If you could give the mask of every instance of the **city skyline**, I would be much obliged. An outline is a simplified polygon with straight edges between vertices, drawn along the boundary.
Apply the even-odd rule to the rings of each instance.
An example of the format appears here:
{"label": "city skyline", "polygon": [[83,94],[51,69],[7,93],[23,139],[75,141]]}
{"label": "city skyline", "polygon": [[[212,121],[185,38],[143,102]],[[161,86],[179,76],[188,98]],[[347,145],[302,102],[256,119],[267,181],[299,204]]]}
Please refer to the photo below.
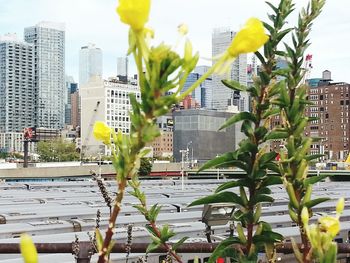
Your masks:
{"label": "city skyline", "polygon": [[[66,73],[78,80],[79,64],[79,48],[89,42],[95,43],[103,50],[104,60],[104,78],[116,75],[116,58],[125,56],[127,48],[127,27],[120,22],[115,10],[118,0],[109,0],[102,3],[96,0],[81,1],[77,0],[73,2],[66,0],[55,2],[40,0],[16,1],[8,1],[0,0],[2,8],[0,12],[0,36],[9,33],[17,33],[20,39],[23,39],[23,28],[41,21],[49,20],[56,22],[64,22],[66,29]],[[248,17],[255,16],[264,20],[269,9],[262,1],[248,0],[237,3],[227,0],[216,2],[208,0],[196,0],[191,2],[184,0],[153,0],[151,16],[148,25],[156,30],[156,42],[164,40],[167,44],[175,44],[178,37],[176,30],[178,24],[187,23],[190,30],[189,37],[193,43],[194,49],[199,51],[202,58],[211,58],[211,37],[213,29],[219,27],[229,27],[233,30],[238,30]],[[325,6],[324,11],[316,21],[311,36],[312,44],[308,52],[313,54],[313,69],[310,77],[320,77],[323,70],[327,69],[331,71],[335,81],[343,81],[350,82],[347,71],[350,67],[350,53],[346,53],[346,45],[350,37],[343,33],[350,29],[350,18],[345,14],[350,7],[350,2],[345,0],[337,0],[338,5],[331,5],[329,1]],[[303,0],[297,0],[297,9],[308,3]],[[200,64],[211,65],[210,61],[202,59]],[[130,62],[130,72],[135,73],[135,67]],[[33,8],[37,11],[34,14],[25,11]],[[195,15],[191,13],[197,10],[201,11]],[[172,10],[171,15],[163,10]],[[294,15],[292,19],[294,24],[296,16]]]}

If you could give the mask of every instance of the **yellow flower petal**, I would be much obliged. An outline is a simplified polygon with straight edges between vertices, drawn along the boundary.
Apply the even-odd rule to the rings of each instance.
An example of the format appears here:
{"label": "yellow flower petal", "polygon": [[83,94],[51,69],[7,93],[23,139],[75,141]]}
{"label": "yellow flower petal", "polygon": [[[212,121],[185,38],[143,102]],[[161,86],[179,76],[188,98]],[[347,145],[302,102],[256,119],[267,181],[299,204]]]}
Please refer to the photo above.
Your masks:
{"label": "yellow flower petal", "polygon": [[21,236],[20,243],[20,247],[21,253],[25,263],[37,263],[38,261],[38,256],[37,251],[34,245],[30,236],[26,234],[22,234]]}
{"label": "yellow flower petal", "polygon": [[340,198],[336,206],[336,211],[339,216],[340,216],[340,213],[341,215],[344,209],[345,201],[345,200],[344,198]]}
{"label": "yellow flower petal", "polygon": [[233,57],[236,57],[240,54],[254,52],[256,51],[263,45],[268,41],[269,37],[265,33],[263,23],[259,19],[255,18],[250,18],[246,23],[244,27],[237,33],[230,46],[228,49],[228,53]]}
{"label": "yellow flower petal", "polygon": [[332,239],[339,233],[340,229],[340,224],[338,218],[336,218],[328,216],[324,216],[324,217],[319,218],[318,223],[319,221],[319,227],[321,231],[329,233],[332,238]]}
{"label": "yellow flower petal", "polygon": [[93,130],[93,134],[96,140],[102,141],[104,144],[109,145],[110,143],[111,131],[112,131],[110,127],[108,126],[103,122],[97,121],[94,126]]}
{"label": "yellow flower petal", "polygon": [[147,22],[148,20],[150,9],[151,0],[119,0],[119,5],[116,10],[120,17],[120,20],[124,23],[130,25],[133,30],[138,31],[142,30]]}

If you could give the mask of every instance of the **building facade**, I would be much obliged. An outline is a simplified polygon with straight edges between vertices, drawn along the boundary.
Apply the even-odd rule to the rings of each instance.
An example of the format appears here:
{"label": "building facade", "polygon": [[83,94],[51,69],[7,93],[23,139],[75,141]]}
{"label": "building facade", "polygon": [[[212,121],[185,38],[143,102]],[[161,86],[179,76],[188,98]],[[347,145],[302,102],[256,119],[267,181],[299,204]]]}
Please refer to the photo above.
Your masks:
{"label": "building facade", "polygon": [[74,92],[70,94],[71,108],[70,116],[71,122],[73,129],[77,129],[78,126],[80,126],[81,110],[81,106],[80,99],[79,90],[75,90]]}
{"label": "building facade", "polygon": [[173,119],[172,115],[167,115],[157,118],[157,123],[159,130],[160,128],[161,135],[154,140],[150,145],[152,147],[153,151],[153,157],[158,158],[171,158],[173,155]]}
{"label": "building facade", "polygon": [[219,129],[225,122],[229,118],[233,116],[233,113],[227,112],[223,112],[212,110],[197,109],[193,110],[182,110],[173,112],[174,123],[173,146],[173,155],[176,162],[181,161],[181,155],[180,150],[184,150],[189,149],[190,160],[194,163],[198,162],[202,163],[207,161],[217,156],[217,155],[236,150],[238,146],[239,141],[243,138],[238,125],[233,125],[219,131]]}
{"label": "building facade", "polygon": [[[23,153],[24,151],[24,142],[23,144],[24,138],[24,133],[22,132],[0,132],[0,152],[11,153]],[[31,153],[35,153],[36,149],[36,146],[34,142],[29,142],[28,147],[28,151]]]}
{"label": "building facade", "polygon": [[128,81],[128,57],[118,57],[117,60],[117,76],[121,81],[126,82]]}
{"label": "building facade", "polygon": [[[249,111],[249,97],[247,92],[235,92],[223,85],[221,81],[223,76],[216,75],[214,74],[212,78],[213,87],[212,102],[213,108],[219,110],[226,110],[228,106],[232,105],[236,105],[240,111]],[[221,28],[219,29],[214,29],[212,36],[212,57],[216,57],[224,53],[230,45],[236,33],[229,29]],[[228,74],[231,79],[237,81],[243,85],[247,86],[247,54],[242,54],[233,62]]]}
{"label": "building facade", "polygon": [[79,53],[79,85],[81,86],[89,82],[90,78],[96,76],[102,77],[103,71],[103,58],[102,51],[101,49],[96,47],[95,44],[88,44],[90,45],[81,47],[81,49]]}
{"label": "building facade", "polygon": [[64,104],[65,102],[65,125],[72,125],[72,106],[71,95],[77,92],[78,92],[78,83],[75,83],[73,77],[69,76],[66,76],[66,88]]}
{"label": "building facade", "polygon": [[[347,157],[349,153],[349,138],[350,134],[349,115],[349,104],[350,85],[347,83],[329,83],[326,85],[320,85],[316,87],[310,87],[308,97],[313,104],[308,107],[307,114],[310,117],[316,117],[320,119],[316,120],[313,120],[306,129],[306,135],[312,137],[321,137],[322,140],[311,145],[311,154],[325,154],[324,159],[344,161]],[[330,79],[329,75],[325,76]]]}
{"label": "building facade", "polygon": [[137,100],[140,100],[140,91],[138,86],[115,82],[105,81],[100,78],[96,77],[81,87],[80,91],[81,99],[81,136],[82,152],[85,156],[90,155],[96,155],[99,153],[106,154],[110,154],[110,151],[100,142],[95,140],[92,134],[93,126],[96,121],[102,121],[115,130],[115,132],[121,131],[124,133],[130,133],[130,123],[129,112],[131,111],[131,107],[129,99],[129,94],[131,93],[135,94]]}
{"label": "building facade", "polygon": [[23,132],[24,127],[32,127],[35,123],[35,98],[34,75],[34,50],[33,45],[20,41],[17,39],[16,35],[5,35],[4,37],[0,37],[0,132]]}
{"label": "building facade", "polygon": [[34,49],[34,86],[36,91],[35,95],[36,107],[36,126],[41,127],[59,129],[64,126],[65,106],[64,107],[65,79],[65,33],[64,24],[49,22],[42,22],[34,26],[26,28],[25,27],[24,34],[25,41],[32,44]]}

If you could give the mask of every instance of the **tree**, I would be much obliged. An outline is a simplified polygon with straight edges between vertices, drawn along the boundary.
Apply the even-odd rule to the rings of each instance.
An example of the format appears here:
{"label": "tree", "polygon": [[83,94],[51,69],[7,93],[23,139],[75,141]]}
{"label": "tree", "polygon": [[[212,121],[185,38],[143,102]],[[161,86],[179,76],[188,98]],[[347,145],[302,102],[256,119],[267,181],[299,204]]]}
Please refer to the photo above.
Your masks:
{"label": "tree", "polygon": [[141,161],[139,170],[138,175],[141,176],[149,176],[151,172],[152,168],[152,164],[149,159],[150,158],[141,158]]}
{"label": "tree", "polygon": [[40,141],[37,146],[37,151],[40,156],[40,160],[45,162],[54,161],[70,161],[79,160],[79,154],[76,150],[76,146],[74,143],[65,141],[61,138],[56,139],[48,141]]}

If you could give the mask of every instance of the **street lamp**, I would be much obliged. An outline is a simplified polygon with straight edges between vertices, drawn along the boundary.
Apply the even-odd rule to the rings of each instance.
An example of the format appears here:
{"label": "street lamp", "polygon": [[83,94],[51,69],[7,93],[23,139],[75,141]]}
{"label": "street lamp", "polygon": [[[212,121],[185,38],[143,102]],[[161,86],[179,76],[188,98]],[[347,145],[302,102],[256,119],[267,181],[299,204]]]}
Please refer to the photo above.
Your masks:
{"label": "street lamp", "polygon": [[189,149],[189,145],[191,145],[191,159],[189,164],[189,168],[193,169],[191,168],[193,168],[193,145],[192,141],[189,141],[187,144],[187,161],[189,161],[188,158]]}
{"label": "street lamp", "polygon": [[211,228],[212,226],[223,225],[227,224],[231,218],[232,215],[234,211],[235,207],[233,204],[227,203],[219,203],[215,204],[205,204],[203,209],[202,216],[202,222],[205,223],[206,227],[206,236],[209,243],[211,243]]}
{"label": "street lamp", "polygon": [[182,190],[184,190],[184,160],[185,154],[189,153],[188,152],[188,148],[187,150],[180,150],[181,156],[181,180]]}
{"label": "street lamp", "polygon": [[[220,170],[218,166],[217,168],[217,180],[221,179],[220,178]],[[219,157],[219,154],[217,154],[216,157]]]}

